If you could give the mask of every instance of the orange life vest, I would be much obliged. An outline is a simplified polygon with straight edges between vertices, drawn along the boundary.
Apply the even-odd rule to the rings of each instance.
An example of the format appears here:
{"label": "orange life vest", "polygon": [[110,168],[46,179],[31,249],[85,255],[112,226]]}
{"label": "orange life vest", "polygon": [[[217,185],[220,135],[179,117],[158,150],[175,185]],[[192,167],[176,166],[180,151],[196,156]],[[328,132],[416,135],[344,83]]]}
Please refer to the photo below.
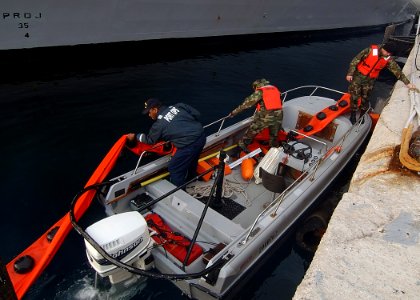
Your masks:
{"label": "orange life vest", "polygon": [[[191,243],[190,240],[180,234],[181,233],[173,232],[172,230],[163,220],[157,213],[151,213],[145,216],[145,220],[146,220],[149,227],[157,233],[151,236],[158,245],[162,245],[164,249],[170,253],[175,257],[181,262],[184,262],[186,256]],[[194,243],[192,247],[188,261],[186,263],[187,267],[189,265],[204,253],[202,247],[195,243]]]}
{"label": "orange life vest", "polygon": [[363,60],[361,60],[357,66],[358,71],[362,74],[371,78],[376,78],[378,77],[381,70],[387,65],[389,60],[392,57],[380,57],[379,54],[379,47],[376,45],[372,45],[368,56]]}
{"label": "orange life vest", "polygon": [[[275,86],[269,85],[257,88],[257,90],[261,90],[263,94],[263,99],[266,110],[278,110],[282,108],[281,92],[280,94],[280,92]],[[260,104],[258,104],[256,109],[260,110]]]}

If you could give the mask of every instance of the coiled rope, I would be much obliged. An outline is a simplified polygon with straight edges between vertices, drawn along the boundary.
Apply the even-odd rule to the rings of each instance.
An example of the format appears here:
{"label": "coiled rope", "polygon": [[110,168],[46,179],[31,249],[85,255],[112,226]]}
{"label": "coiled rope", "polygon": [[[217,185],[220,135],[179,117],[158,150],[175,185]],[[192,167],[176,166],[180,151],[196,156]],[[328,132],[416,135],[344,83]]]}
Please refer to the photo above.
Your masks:
{"label": "coiled rope", "polygon": [[[239,194],[243,196],[245,200],[245,204],[249,206],[251,205],[246,189],[248,185],[237,181],[233,181],[225,177],[223,181],[222,196],[222,202],[224,198],[231,198],[235,194]],[[210,195],[212,184],[206,185],[196,185],[187,187],[186,192],[195,198],[200,199],[205,197],[209,197]]]}

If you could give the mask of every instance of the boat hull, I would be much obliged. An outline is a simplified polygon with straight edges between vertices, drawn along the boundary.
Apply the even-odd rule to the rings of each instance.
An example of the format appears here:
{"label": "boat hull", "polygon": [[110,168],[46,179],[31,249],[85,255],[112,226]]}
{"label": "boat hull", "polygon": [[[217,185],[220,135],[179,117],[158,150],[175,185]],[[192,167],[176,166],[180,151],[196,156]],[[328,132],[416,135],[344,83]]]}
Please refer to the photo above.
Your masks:
{"label": "boat hull", "polygon": [[[240,172],[233,161],[231,173],[226,176],[226,190],[235,188],[227,183],[237,182],[242,185],[229,200],[225,199],[224,206],[234,208],[232,201],[242,209],[233,215],[216,207],[210,208],[205,215],[197,237],[204,253],[211,252],[212,245],[224,245],[211,259],[197,259],[180,272],[179,265],[161,246],[151,249],[156,269],[162,274],[193,274],[222,261],[223,265],[218,272],[211,274],[207,277],[200,276],[174,282],[183,293],[194,299],[208,299],[229,298],[233,291],[256,272],[262,261],[265,261],[291,230],[309,211],[319,201],[319,197],[350,161],[370,132],[371,120],[367,115],[359,117],[359,121],[353,126],[349,120],[349,111],[348,94],[343,94],[339,101],[313,95],[289,99],[292,90],[283,93],[285,101],[283,108],[283,126],[287,131],[296,130],[309,117],[318,119],[319,112],[326,110],[327,117],[319,120],[328,120],[328,113],[335,117],[310,136],[304,136],[304,130],[300,132],[301,140],[285,142],[279,149],[271,149],[290,172],[286,171],[281,175],[287,182],[287,188],[276,194],[265,185],[262,177],[262,184],[240,178]],[[143,199],[134,208],[145,215],[149,214],[147,207],[162,218],[173,231],[178,232],[191,239],[204,208],[204,204],[197,195],[204,192],[208,185],[206,181],[194,182],[186,186],[186,190],[174,190],[175,186],[158,175],[156,181],[145,181],[145,176],[151,176],[157,169],[167,166],[162,157],[152,165],[145,165],[134,171],[118,177],[118,181],[110,187],[103,201],[108,215],[130,211],[136,194],[141,195],[145,193],[154,200],[146,206]],[[250,123],[248,118],[208,137],[206,150],[210,153],[223,145],[229,156],[242,132]],[[290,148],[300,144],[308,146],[312,151],[307,160],[297,156],[295,150],[290,152]],[[333,108],[340,104],[345,109],[336,115],[339,110]],[[264,157],[271,157],[270,150]],[[293,176],[295,171],[302,175]],[[271,163],[278,166],[278,161]]]}
{"label": "boat hull", "polygon": [[388,1],[370,0],[338,1],[333,0],[315,1],[258,1],[244,0],[227,2],[222,0],[199,0],[158,1],[142,0],[76,1],[65,3],[58,1],[43,0],[35,2],[27,0],[7,0],[2,2],[0,33],[0,50],[58,46],[64,46],[132,41],[241,35],[251,34],[319,30],[373,26],[405,21],[416,11],[411,1],[401,0]]}

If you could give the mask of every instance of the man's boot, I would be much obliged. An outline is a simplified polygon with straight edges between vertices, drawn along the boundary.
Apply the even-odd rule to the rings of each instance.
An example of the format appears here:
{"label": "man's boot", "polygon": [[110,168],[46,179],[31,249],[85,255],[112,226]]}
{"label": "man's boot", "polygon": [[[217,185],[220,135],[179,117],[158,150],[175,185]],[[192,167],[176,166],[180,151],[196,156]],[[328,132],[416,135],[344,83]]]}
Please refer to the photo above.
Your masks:
{"label": "man's boot", "polygon": [[355,124],[356,122],[356,113],[355,111],[351,111],[351,114],[349,119],[352,124]]}
{"label": "man's boot", "polygon": [[270,139],[269,146],[272,147],[277,147],[275,148],[279,147],[279,143],[276,138],[272,138],[274,139]]}
{"label": "man's boot", "polygon": [[250,153],[249,149],[247,147],[246,143],[242,142],[244,141],[239,141],[238,144],[239,148],[246,154]]}

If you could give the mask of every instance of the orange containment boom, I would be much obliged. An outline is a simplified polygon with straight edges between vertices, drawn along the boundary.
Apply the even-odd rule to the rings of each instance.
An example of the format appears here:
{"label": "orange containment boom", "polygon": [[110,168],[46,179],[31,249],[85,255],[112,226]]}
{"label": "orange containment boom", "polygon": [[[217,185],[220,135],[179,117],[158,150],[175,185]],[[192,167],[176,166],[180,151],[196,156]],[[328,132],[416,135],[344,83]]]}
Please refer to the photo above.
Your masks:
{"label": "orange containment boom", "polygon": [[137,141],[136,140],[136,145],[133,147],[127,147],[129,150],[135,154],[140,156],[143,152],[151,152],[155,153],[159,155],[165,155],[169,154],[174,151],[174,148],[172,144],[168,142],[159,142],[155,144],[148,144]]}
{"label": "orange containment boom", "polygon": [[[30,246],[14,259],[7,264],[7,269],[18,299],[21,299],[30,287],[48,265],[66,238],[72,227],[69,213],[67,213]],[[114,145],[104,158],[88,181],[86,187],[102,182],[114,166],[116,161],[126,142],[126,135],[123,135]],[[90,205],[93,198],[96,192],[95,190],[90,190],[82,195],[77,202],[74,210],[77,221],[82,216]],[[16,262],[23,264],[17,264],[25,267],[15,267]]]}
{"label": "orange containment boom", "polygon": [[[325,108],[314,116],[312,118],[304,128],[298,130],[297,132],[301,133],[307,136],[310,136],[321,131],[322,130],[337,117],[349,111],[350,109],[350,94],[346,93],[333,105],[329,106]],[[297,135],[296,138],[299,139],[305,137],[302,135]]]}

